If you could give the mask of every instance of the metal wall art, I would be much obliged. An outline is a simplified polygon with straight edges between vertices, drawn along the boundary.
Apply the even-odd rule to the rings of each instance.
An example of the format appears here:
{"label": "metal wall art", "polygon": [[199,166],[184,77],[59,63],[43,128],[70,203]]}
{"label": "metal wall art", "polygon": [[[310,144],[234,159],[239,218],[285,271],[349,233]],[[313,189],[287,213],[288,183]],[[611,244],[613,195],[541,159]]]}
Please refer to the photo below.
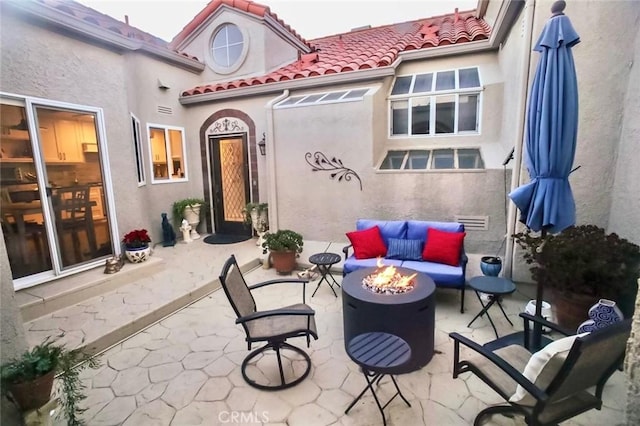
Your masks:
{"label": "metal wall art", "polygon": [[232,120],[228,118],[224,118],[217,120],[210,126],[209,131],[210,134],[215,133],[226,133],[230,132],[241,131],[246,128],[246,124],[241,120]]}
{"label": "metal wall art", "polygon": [[329,160],[326,155],[321,152],[314,152],[316,153],[307,152],[305,155],[305,160],[312,168],[312,172],[321,171],[327,171],[332,172],[330,175],[331,179],[337,179],[339,181],[351,181],[352,177],[356,178],[359,184],[361,192],[362,190],[362,183],[360,178],[356,172],[344,166],[341,160],[333,157]]}

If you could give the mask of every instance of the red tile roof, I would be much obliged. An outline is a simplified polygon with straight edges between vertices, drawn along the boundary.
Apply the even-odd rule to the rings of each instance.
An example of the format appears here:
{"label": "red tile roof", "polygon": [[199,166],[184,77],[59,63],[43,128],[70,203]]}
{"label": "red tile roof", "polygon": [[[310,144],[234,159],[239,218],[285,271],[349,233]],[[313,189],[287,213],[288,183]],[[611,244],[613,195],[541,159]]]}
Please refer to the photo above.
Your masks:
{"label": "red tile roof", "polygon": [[[456,9],[454,13],[430,18],[349,32],[312,40],[309,43],[315,52],[301,55],[299,60],[265,75],[235,80],[234,81],[197,86],[182,93],[183,97],[284,81],[389,66],[398,58],[399,53],[415,50],[462,43],[489,38],[491,29],[483,19],[476,18],[474,11],[459,13]],[[221,2],[230,3],[234,0],[216,0],[212,3]]]}

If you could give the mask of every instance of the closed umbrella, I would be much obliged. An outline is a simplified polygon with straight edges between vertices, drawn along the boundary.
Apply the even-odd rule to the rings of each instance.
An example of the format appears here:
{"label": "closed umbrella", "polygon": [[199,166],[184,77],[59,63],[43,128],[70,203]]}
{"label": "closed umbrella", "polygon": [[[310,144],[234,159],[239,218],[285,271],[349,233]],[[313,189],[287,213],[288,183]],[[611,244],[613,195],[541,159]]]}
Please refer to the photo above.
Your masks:
{"label": "closed umbrella", "polygon": [[[540,55],[529,98],[527,116],[525,162],[530,176],[530,181],[511,192],[509,196],[521,212],[520,219],[528,228],[536,231],[557,233],[570,226],[575,224],[575,204],[568,178],[572,170],[576,147],[578,116],[578,100],[577,81],[571,48],[580,41],[569,19],[563,12],[565,5],[565,1],[557,1],[552,7],[553,16],[548,20],[534,48]],[[538,283],[536,302],[536,315],[540,317],[542,306],[542,285]],[[541,327],[535,327],[534,332],[534,345],[539,346]]]}

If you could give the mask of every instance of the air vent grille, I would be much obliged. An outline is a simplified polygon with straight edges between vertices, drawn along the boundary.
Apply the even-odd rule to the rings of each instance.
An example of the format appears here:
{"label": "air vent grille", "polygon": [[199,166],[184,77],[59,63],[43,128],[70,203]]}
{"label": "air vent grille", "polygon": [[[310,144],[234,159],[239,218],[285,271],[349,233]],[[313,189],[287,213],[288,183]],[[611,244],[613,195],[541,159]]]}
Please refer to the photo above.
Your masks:
{"label": "air vent grille", "polygon": [[172,108],[171,107],[163,106],[158,106],[157,108],[157,112],[162,114],[171,115],[173,114]]}
{"label": "air vent grille", "polygon": [[488,226],[489,218],[488,216],[476,216],[458,215],[454,215],[454,221],[464,224],[466,230],[488,230]]}

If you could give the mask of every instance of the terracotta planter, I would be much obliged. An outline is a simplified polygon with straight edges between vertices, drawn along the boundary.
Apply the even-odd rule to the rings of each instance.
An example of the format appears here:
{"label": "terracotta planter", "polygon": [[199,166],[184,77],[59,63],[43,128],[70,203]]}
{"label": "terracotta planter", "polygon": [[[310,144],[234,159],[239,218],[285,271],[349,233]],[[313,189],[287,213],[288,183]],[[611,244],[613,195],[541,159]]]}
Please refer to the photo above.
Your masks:
{"label": "terracotta planter", "polygon": [[280,251],[276,252],[272,251],[271,250],[270,255],[272,265],[278,273],[283,274],[291,274],[296,267],[296,251]]}
{"label": "terracotta planter", "polygon": [[591,296],[579,294],[575,294],[567,295],[554,289],[549,288],[548,290],[552,306],[552,312],[557,323],[564,328],[571,330],[576,330],[584,321],[589,319],[589,309],[600,300],[597,296]]}
{"label": "terracotta planter", "polygon": [[22,412],[33,409],[40,408],[50,400],[55,371],[51,371],[43,376],[37,378],[29,382],[13,384],[9,384],[8,388],[17,404],[18,404]]}

